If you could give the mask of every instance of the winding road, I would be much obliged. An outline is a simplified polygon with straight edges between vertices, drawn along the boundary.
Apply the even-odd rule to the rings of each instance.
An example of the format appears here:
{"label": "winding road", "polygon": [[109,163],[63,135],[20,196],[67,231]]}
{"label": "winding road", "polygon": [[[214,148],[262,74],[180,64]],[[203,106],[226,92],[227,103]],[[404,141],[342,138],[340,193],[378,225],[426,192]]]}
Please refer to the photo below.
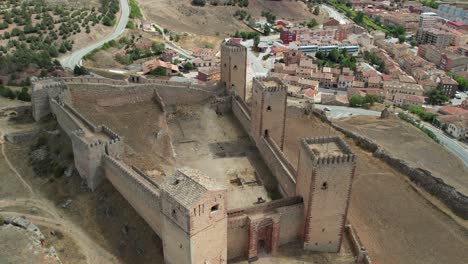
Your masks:
{"label": "winding road", "polygon": [[125,31],[126,26],[129,19],[130,9],[128,2],[128,0],[120,0],[120,11],[121,11],[119,20],[117,25],[114,30],[114,32],[99,41],[88,46],[84,48],[77,50],[66,56],[60,58],[60,62],[64,68],[74,69],[75,65],[81,65],[81,61],[84,56],[89,53],[95,49],[100,47],[107,42],[117,38]]}

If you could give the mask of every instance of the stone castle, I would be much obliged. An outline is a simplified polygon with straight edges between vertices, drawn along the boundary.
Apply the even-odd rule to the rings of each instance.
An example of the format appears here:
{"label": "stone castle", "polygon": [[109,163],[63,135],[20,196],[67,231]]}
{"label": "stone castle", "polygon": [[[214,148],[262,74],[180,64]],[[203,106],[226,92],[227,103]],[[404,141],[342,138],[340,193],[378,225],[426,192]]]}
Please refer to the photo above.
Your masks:
{"label": "stone castle", "polygon": [[[107,179],[145,220],[163,241],[165,263],[227,263],[229,259],[244,258],[253,261],[258,258],[259,250],[273,255],[281,245],[292,242],[300,242],[304,250],[323,252],[339,252],[346,233],[350,235],[358,253],[364,253],[352,232],[347,226],[347,216],[353,179],[356,167],[356,157],[344,141],[337,137],[309,138],[298,138],[300,145],[297,164],[292,165],[283,153],[287,104],[287,90],[280,80],[273,78],[253,78],[251,101],[247,103],[247,63],[246,48],[238,44],[228,42],[221,45],[221,88],[228,96],[216,99],[215,93],[206,87],[159,80],[149,80],[132,77],[130,82],[96,78],[37,79],[33,83],[32,101],[34,118],[38,121],[51,113],[72,142],[76,169],[92,190],[98,188],[101,181]],[[106,91],[109,97],[100,103],[117,105],[128,104],[138,108],[140,102],[152,101],[163,114],[158,122],[167,130],[167,108],[175,104],[195,104],[208,100],[232,113],[258,151],[262,159],[276,179],[282,198],[241,207],[228,208],[227,201],[231,192],[201,171],[185,167],[178,168],[168,176],[158,179],[122,158],[127,138],[122,137],[105,124],[96,125],[73,106],[76,100],[71,98],[77,86],[89,91]],[[112,97],[113,91],[118,91],[121,95]]]}

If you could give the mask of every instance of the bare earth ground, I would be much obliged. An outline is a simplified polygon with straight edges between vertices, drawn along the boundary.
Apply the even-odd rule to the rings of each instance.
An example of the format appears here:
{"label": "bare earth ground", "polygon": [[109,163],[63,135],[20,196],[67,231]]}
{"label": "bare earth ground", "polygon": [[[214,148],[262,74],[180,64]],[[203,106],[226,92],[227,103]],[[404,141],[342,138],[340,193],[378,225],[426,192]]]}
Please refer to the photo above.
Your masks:
{"label": "bare earth ground", "polygon": [[[436,208],[411,187],[406,176],[396,171],[385,163],[356,146],[352,140],[345,139],[358,157],[357,168],[357,174],[354,181],[349,214],[348,218],[369,251],[371,257],[376,263],[393,264],[409,263],[414,264],[439,264],[443,263],[458,264],[465,264],[468,257],[468,231],[457,224],[450,218]],[[285,154],[293,164],[297,164],[298,138],[334,135],[344,136],[313,116],[309,118],[288,118],[286,125]],[[419,135],[424,136],[421,132],[416,131]]]}
{"label": "bare earth ground", "polygon": [[343,127],[375,141],[394,155],[405,160],[409,161],[411,166],[424,168],[433,172],[437,176],[441,178],[448,184],[454,187],[463,194],[468,195],[468,171],[463,162],[450,152],[427,136],[422,133],[415,127],[403,121],[394,118],[386,119],[382,119],[375,117],[356,116],[356,117],[347,118],[334,121],[339,125]]}
{"label": "bare earth ground", "polygon": [[[192,6],[189,0],[185,1],[167,0],[137,0],[138,3],[145,16],[145,18],[149,20],[173,31],[193,33],[193,34],[202,35],[215,36],[217,32],[221,38],[228,36],[236,31],[241,31],[250,30],[247,26],[233,16],[236,10],[240,9],[239,7],[223,6],[213,6],[209,4],[203,7]],[[257,0],[250,0],[248,8],[243,9],[249,12],[253,16],[259,16],[263,10],[268,10],[275,14],[277,18],[281,18],[300,21],[313,18],[313,16],[308,10],[307,6],[302,1],[279,1]]]}
{"label": "bare earth ground", "polygon": [[[172,151],[170,147],[170,141],[168,131],[161,130],[161,126],[160,122],[163,114],[155,103],[151,101],[140,102],[136,104],[129,104],[117,106],[102,107],[95,101],[101,97],[92,94],[88,94],[83,91],[78,92],[74,88],[73,95],[74,107],[92,122],[97,125],[103,124],[108,126],[123,138],[125,145],[125,153],[124,160],[127,164],[134,165],[146,171],[154,171],[163,172],[165,167],[173,164]],[[118,96],[117,92],[114,96]]]}
{"label": "bare earth ground", "polygon": [[[78,175],[74,175],[70,177],[35,176],[28,162],[29,143],[15,144],[0,142],[1,149],[0,158],[0,215],[5,216],[23,216],[39,226],[46,237],[46,242],[55,248],[63,263],[77,264],[84,263],[92,264],[97,263],[162,263],[163,259],[161,242],[148,225],[138,215],[117,191],[106,181],[94,192],[89,191]],[[0,116],[0,134],[26,129],[38,129],[40,124],[29,124],[19,125],[8,122],[6,116]],[[63,135],[53,139],[54,144],[64,146],[72,143]],[[11,243],[10,239],[2,236],[0,243]],[[67,199],[72,201],[65,209],[61,206]],[[0,250],[0,255],[13,253]]]}
{"label": "bare earth ground", "polygon": [[[176,158],[176,166],[186,166],[197,169],[221,185],[228,189],[228,209],[252,206],[260,196],[267,201],[279,198],[276,188],[277,183],[262,160],[254,147],[232,113],[226,113],[221,116],[217,115],[214,110],[210,108],[209,104],[192,106],[182,106],[175,110],[169,122]],[[234,184],[231,180],[239,180],[244,184]]]}

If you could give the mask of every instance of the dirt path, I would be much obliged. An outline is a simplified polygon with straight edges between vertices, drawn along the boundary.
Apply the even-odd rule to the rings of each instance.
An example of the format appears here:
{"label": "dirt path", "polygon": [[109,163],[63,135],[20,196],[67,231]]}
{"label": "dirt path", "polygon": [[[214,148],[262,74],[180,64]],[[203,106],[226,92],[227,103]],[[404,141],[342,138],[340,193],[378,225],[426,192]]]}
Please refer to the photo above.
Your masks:
{"label": "dirt path", "polygon": [[4,144],[4,133],[0,131],[0,137],[1,151],[4,158],[8,166],[15,174],[18,178],[23,184],[25,188],[27,188],[30,193],[34,196],[35,194],[34,190],[31,187],[23,178],[14,167],[10,161],[5,153]]}
{"label": "dirt path", "polygon": [[3,124],[0,128],[0,138],[1,152],[6,164],[11,172],[10,175],[16,177],[28,192],[27,198],[22,198],[10,197],[7,199],[0,199],[0,208],[10,208],[14,207],[21,208],[28,208],[35,207],[48,216],[40,216],[22,212],[4,211],[0,212],[4,216],[17,216],[24,217],[36,225],[48,227],[59,230],[70,237],[76,244],[80,248],[86,259],[86,263],[90,264],[99,263],[121,263],[118,259],[97,243],[82,229],[63,216],[51,202],[43,198],[37,193],[33,189],[29,183],[24,178],[13,165],[6,154],[3,137],[6,131],[11,130]]}

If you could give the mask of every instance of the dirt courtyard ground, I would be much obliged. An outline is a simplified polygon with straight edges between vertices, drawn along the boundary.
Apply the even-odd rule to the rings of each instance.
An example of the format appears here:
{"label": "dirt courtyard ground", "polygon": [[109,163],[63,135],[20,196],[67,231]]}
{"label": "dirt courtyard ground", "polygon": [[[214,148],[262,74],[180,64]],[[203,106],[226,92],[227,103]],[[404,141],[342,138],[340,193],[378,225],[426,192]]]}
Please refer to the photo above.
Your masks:
{"label": "dirt courtyard ground", "polygon": [[[80,90],[73,90],[73,104],[76,109],[97,126],[103,124],[109,127],[123,138],[125,146],[125,153],[123,159],[127,164],[136,166],[152,175],[156,175],[165,171],[174,162],[173,155],[170,145],[169,131],[165,130],[163,126],[163,114],[155,102],[151,100],[136,103],[132,103],[116,106],[103,106],[97,102],[101,97],[83,90],[79,91]],[[120,96],[116,90],[115,96]]]}
{"label": "dirt courtyard ground", "polygon": [[186,106],[175,110],[169,122],[176,158],[176,167],[186,166],[197,169],[221,185],[228,189],[228,208],[231,209],[252,206],[260,196],[266,201],[279,198],[276,188],[277,183],[260,157],[258,152],[231,112],[218,116],[208,103],[204,105]]}
{"label": "dirt courtyard ground", "polygon": [[395,118],[383,119],[376,117],[371,117],[358,116],[333,121],[343,127],[375,141],[380,145],[391,153],[398,157],[408,161],[411,166],[424,168],[433,172],[436,176],[441,178],[448,184],[454,187],[460,192],[468,196],[468,170],[462,161],[453,154],[427,136],[422,133],[415,127],[405,122]]}
{"label": "dirt courtyard ground", "polygon": [[[354,182],[348,218],[369,251],[371,258],[378,264],[400,264],[404,263],[419,264],[439,264],[443,263],[458,264],[466,264],[468,257],[468,232],[449,217],[431,204],[413,189],[406,176],[396,171],[381,160],[373,157],[371,153],[364,151],[355,145],[351,139],[345,139],[358,157],[357,172]],[[313,116],[304,118],[288,118],[286,125],[285,153],[292,164],[297,164],[298,138],[334,135],[344,136]]]}

